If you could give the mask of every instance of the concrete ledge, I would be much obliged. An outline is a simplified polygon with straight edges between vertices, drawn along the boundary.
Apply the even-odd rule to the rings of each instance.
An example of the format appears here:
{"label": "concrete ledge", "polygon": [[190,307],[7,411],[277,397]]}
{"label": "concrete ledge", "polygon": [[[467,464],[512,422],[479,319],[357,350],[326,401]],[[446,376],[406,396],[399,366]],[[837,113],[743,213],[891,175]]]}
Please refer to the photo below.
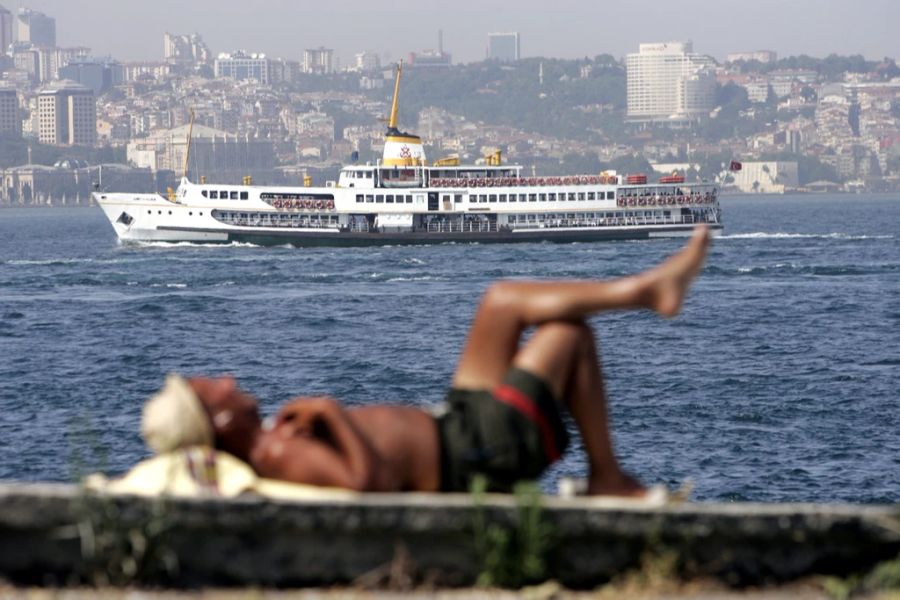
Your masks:
{"label": "concrete ledge", "polygon": [[900,555],[900,510],[885,506],[734,504],[688,504],[651,509],[603,500],[542,498],[540,511],[519,505],[516,497],[488,495],[477,503],[471,495],[369,494],[353,502],[277,502],[254,497],[231,499],[160,499],[88,494],[76,486],[49,484],[0,484],[0,575],[15,583],[53,585],[76,583],[149,584],[182,587],[222,585],[291,587],[361,582],[374,585],[395,578],[450,586],[471,585],[500,549],[495,542],[504,535],[485,535],[486,530],[506,533],[508,555],[522,549],[544,560],[538,579],[554,579],[571,588],[592,587],[656,558],[670,557],[674,575],[689,578],[710,575],[731,586],[783,582],[814,574],[849,575]]}

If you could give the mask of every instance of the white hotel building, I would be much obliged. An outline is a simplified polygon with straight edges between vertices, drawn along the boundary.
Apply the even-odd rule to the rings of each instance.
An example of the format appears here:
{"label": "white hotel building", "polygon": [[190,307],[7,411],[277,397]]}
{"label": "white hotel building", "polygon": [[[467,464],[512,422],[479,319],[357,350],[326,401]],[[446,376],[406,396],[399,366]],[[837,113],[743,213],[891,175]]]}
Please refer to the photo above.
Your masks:
{"label": "white hotel building", "polygon": [[640,43],[639,52],[626,55],[627,81],[627,119],[632,121],[679,122],[695,120],[706,115],[714,108],[716,84],[714,71],[715,63],[711,57],[693,53],[691,42]]}

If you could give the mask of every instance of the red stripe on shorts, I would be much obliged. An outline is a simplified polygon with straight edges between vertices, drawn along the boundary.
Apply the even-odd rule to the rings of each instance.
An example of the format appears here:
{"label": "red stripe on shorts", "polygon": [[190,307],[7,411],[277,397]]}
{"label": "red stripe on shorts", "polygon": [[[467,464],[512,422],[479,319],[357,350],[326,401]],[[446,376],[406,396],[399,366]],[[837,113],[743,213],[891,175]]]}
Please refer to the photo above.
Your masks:
{"label": "red stripe on shorts", "polygon": [[540,431],[545,453],[551,463],[561,458],[556,442],[554,431],[546,417],[539,409],[532,399],[516,388],[507,384],[503,384],[494,389],[493,396],[498,400],[516,409],[534,423]]}

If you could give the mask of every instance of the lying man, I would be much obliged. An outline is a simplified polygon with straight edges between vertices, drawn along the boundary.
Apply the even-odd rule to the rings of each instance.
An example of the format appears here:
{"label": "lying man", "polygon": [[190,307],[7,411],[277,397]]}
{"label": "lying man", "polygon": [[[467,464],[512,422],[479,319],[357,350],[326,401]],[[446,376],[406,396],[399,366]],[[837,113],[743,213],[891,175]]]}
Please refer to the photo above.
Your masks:
{"label": "lying man", "polygon": [[[608,281],[502,281],[492,285],[481,300],[448,393],[445,412],[437,416],[416,408],[382,405],[344,408],[330,397],[296,398],[281,409],[271,427],[263,427],[255,398],[239,389],[232,377],[184,379],[170,375],[165,388],[145,405],[142,429],[150,447],[161,453],[192,444],[214,445],[248,463],[261,477],[365,491],[467,491],[474,475],[486,476],[489,490],[508,491],[516,481],[536,478],[564,452],[569,440],[560,413],[563,404],[577,423],[589,461],[588,494],[641,497],[647,489],[620,468],[613,451],[608,424],[605,393],[592,331],[585,319],[594,313],[619,309],[649,309],[666,318],[677,315],[691,282],[702,266],[709,242],[708,230],[701,225],[681,251],[653,269],[631,276]],[[536,327],[527,343],[519,345],[523,331]]]}

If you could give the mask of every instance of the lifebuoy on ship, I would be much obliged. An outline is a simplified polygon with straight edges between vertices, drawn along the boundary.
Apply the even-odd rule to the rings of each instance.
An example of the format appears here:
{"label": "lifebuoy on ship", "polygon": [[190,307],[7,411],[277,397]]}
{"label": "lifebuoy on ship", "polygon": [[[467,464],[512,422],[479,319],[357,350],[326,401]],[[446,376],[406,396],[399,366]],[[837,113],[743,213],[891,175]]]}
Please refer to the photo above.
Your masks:
{"label": "lifebuoy on ship", "polygon": [[315,204],[315,208],[318,209],[322,209],[323,207],[323,201],[321,200],[317,200]]}
{"label": "lifebuoy on ship", "polygon": [[280,208],[282,205],[282,201],[279,199],[275,199],[272,203],[273,206],[277,208]]}
{"label": "lifebuoy on ship", "polygon": [[335,205],[334,201],[332,200],[328,200],[326,203],[326,205],[327,209],[331,210],[334,209]]}
{"label": "lifebuoy on ship", "polygon": [[304,200],[303,205],[306,209],[312,208],[312,201],[308,199],[306,200]]}

